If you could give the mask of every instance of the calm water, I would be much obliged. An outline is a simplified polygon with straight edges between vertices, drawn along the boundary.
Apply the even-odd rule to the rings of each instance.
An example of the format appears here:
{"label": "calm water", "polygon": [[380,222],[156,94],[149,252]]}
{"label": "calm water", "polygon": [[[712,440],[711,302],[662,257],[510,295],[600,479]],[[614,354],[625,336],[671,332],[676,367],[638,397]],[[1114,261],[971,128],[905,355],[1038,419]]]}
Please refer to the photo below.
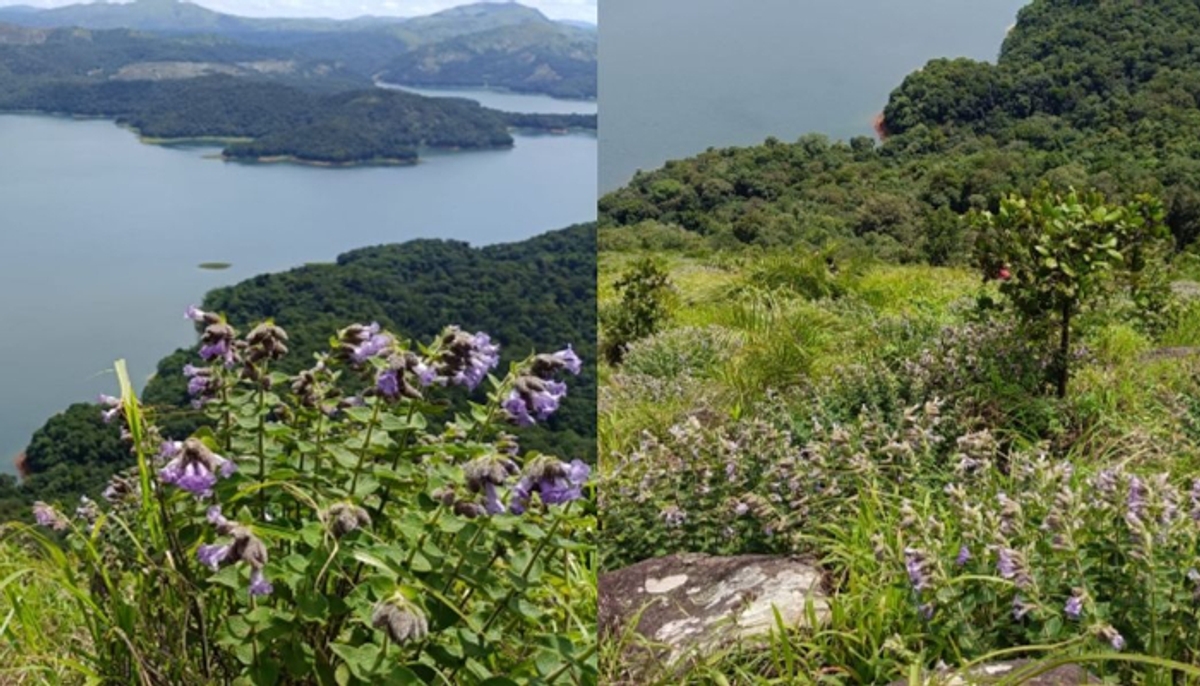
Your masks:
{"label": "calm water", "polygon": [[596,101],[559,99],[548,96],[519,94],[502,91],[482,89],[420,88],[383,83],[378,83],[380,87],[407,91],[431,97],[458,97],[476,100],[486,107],[511,112],[562,114],[597,114],[598,105]]}
{"label": "calm water", "polygon": [[969,57],[994,61],[1006,31],[1027,0],[605,0],[600,4],[601,22],[600,98],[605,110],[600,136],[600,191],[610,191],[625,183],[636,170],[659,168],[666,160],[687,157],[714,146],[757,144],[770,135],[790,141],[806,133],[821,132],[840,139],[871,132],[871,121],[903,77],[933,57]]}
{"label": "calm water", "polygon": [[[145,380],[161,357],[195,340],[182,312],[211,288],[314,261],[330,261],[348,249],[421,237],[443,237],[483,244],[518,240],[595,218],[597,143],[595,135],[520,136],[512,150],[435,155],[415,167],[328,169],[283,165],[237,165],[206,158],[215,149],[150,147],[110,122],[9,115],[0,117],[0,204],[4,209],[0,239],[0,317],[5,331],[0,347],[0,470],[11,471],[10,457],[24,448],[31,433],[49,416],[73,402],[92,400],[99,392],[116,392],[112,361],[127,358],[136,384]],[[232,262],[224,272],[199,269],[201,262]]]}

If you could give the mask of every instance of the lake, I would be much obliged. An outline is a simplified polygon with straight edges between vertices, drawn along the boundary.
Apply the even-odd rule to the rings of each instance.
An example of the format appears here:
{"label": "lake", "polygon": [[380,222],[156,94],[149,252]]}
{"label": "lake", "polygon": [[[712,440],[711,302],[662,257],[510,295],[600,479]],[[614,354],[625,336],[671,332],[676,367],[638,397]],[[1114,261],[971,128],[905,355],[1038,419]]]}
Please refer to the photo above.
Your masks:
{"label": "lake", "polygon": [[430,97],[458,97],[479,101],[484,107],[511,112],[561,114],[597,114],[598,104],[594,101],[559,99],[544,95],[520,94],[506,91],[486,89],[434,88],[422,88],[378,82],[379,87],[406,91]]}
{"label": "lake", "polygon": [[621,187],[638,169],[653,170],[668,160],[692,156],[711,146],[752,145],[772,135],[786,141],[816,131],[838,139],[872,133],[872,119],[883,109],[889,94],[907,75],[933,57],[969,57],[994,61],[1006,32],[1026,0],[759,0],[748,2],[729,0],[606,0],[600,3],[601,56],[599,89],[605,110],[600,132],[600,192]]}
{"label": "lake", "polygon": [[[263,273],[323,261],[358,247],[430,237],[464,240],[478,245],[521,240],[543,232],[595,219],[597,140],[592,134],[517,136],[514,149],[428,155],[418,166],[333,169],[287,165],[242,165],[210,159],[216,148],[169,148],[140,144],[135,136],[107,121],[3,114],[0,123],[0,203],[4,207],[0,243],[0,315],[5,331],[0,346],[0,471],[12,472],[11,459],[46,418],[75,402],[118,391],[111,370],[114,359],[127,358],[135,383],[144,383],[160,358],[195,341],[192,325],[183,318],[184,309],[212,289]],[[228,269],[200,269],[201,263],[230,263]]]}

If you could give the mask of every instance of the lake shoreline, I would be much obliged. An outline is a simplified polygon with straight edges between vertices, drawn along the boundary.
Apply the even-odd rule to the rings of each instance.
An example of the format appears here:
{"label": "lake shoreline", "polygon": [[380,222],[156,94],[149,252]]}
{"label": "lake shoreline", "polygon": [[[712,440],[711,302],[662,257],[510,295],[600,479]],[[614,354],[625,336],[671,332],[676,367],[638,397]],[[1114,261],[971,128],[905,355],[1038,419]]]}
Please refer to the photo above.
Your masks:
{"label": "lake shoreline", "polygon": [[[478,90],[501,94],[527,96],[541,96],[564,102],[598,103],[598,96],[583,98],[575,98],[561,97],[548,93],[533,91],[521,91],[503,87],[496,87],[480,85],[461,85],[445,86],[394,83],[375,79],[374,83],[376,87],[401,90],[419,89],[429,91],[435,91],[444,90],[449,92],[467,90]],[[448,95],[439,97],[455,97],[462,98],[463,96]]]}

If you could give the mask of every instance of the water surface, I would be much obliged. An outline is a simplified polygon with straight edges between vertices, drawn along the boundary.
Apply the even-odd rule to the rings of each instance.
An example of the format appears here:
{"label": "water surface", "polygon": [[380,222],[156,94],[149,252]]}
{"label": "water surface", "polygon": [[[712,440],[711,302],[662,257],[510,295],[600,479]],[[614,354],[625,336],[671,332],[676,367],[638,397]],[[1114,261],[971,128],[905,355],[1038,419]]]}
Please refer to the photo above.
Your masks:
{"label": "water surface", "polygon": [[872,133],[872,120],[905,76],[931,58],[964,56],[994,61],[1006,32],[1024,0],[607,0],[601,3],[600,91],[605,111],[600,132],[601,192],[623,186],[637,169],[654,170],[668,160],[688,157],[711,147],[758,144],[771,135],[788,142],[813,131],[840,138]]}
{"label": "water surface", "polygon": [[435,88],[422,88],[390,84],[380,82],[379,87],[406,91],[430,97],[455,97],[476,100],[485,107],[510,112],[558,114],[597,114],[598,105],[595,100],[580,100],[560,99],[544,95],[521,94],[507,91],[488,89]]}
{"label": "water surface", "polygon": [[[514,149],[430,155],[416,166],[332,169],[287,165],[244,165],[211,159],[213,148],[169,148],[140,144],[135,136],[107,121],[4,114],[0,121],[0,203],[4,208],[0,240],[0,321],[5,323],[0,352],[0,471],[11,471],[11,460],[46,418],[70,404],[117,391],[111,362],[126,357],[136,384],[145,381],[160,358],[195,339],[182,311],[212,288],[310,262],[327,262],[353,248],[425,237],[451,238],[480,244],[514,241],[595,218],[597,143],[595,135],[517,136]],[[205,262],[230,263],[228,270],[200,269]]]}

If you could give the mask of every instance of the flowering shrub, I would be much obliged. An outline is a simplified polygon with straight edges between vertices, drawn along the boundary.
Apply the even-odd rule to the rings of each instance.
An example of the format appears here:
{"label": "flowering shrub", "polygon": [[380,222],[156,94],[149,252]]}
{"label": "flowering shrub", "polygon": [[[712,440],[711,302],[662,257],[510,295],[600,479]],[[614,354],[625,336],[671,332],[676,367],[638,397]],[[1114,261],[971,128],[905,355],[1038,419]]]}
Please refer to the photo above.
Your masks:
{"label": "flowering shrub", "polygon": [[[522,451],[504,425],[525,426],[548,419],[568,391],[565,379],[580,372],[581,361],[571,349],[532,356],[497,379],[498,347],[484,334],[450,328],[428,345],[412,345],[375,325],[353,325],[339,332],[310,368],[291,378],[271,369],[288,351],[288,334],[268,321],[242,336],[219,315],[191,308],[187,316],[203,325],[201,366],[188,366],[189,392],[215,425],[183,440],[165,440],[134,396],[120,366],[122,397],[104,399],[106,420],[121,423],[138,467],[115,477],[104,492],[105,506],[85,500],[73,514],[41,502],[34,509],[40,532],[26,529],[60,567],[60,583],[69,588],[86,620],[86,638],[76,650],[79,671],[101,682],[154,684],[249,683],[266,684],[594,682],[594,585],[588,582],[595,514],[586,497],[589,465]],[[446,417],[441,395],[453,387],[488,389],[487,400],[463,416]]]}
{"label": "flowering shrub", "polygon": [[770,403],[756,411],[755,417],[725,426],[706,426],[695,416],[671,428],[663,439],[647,435],[637,449],[614,457],[604,470],[600,506],[606,532],[601,544],[605,567],[614,567],[659,555],[684,551],[723,554],[758,552],[791,553],[810,546],[800,540],[819,525],[840,520],[856,511],[859,496],[879,483],[909,483],[917,479],[943,483],[935,467],[946,448],[937,429],[942,419],[938,402],[905,410],[900,428],[893,429],[866,417],[849,426],[825,424],[815,417],[810,439],[801,443],[787,426],[791,421],[783,404]]}
{"label": "flowering shrub", "polygon": [[1194,664],[1200,651],[1200,479],[1163,473],[1141,474],[1120,465],[1086,473],[1040,451],[1007,454],[1010,476],[1001,475],[989,462],[965,457],[956,467],[957,480],[946,486],[941,497],[925,501],[906,500],[901,507],[902,521],[890,546],[883,534],[876,534],[877,553],[903,571],[910,585],[913,611],[925,619],[928,632],[971,654],[983,648],[1096,639],[1108,647]]}

